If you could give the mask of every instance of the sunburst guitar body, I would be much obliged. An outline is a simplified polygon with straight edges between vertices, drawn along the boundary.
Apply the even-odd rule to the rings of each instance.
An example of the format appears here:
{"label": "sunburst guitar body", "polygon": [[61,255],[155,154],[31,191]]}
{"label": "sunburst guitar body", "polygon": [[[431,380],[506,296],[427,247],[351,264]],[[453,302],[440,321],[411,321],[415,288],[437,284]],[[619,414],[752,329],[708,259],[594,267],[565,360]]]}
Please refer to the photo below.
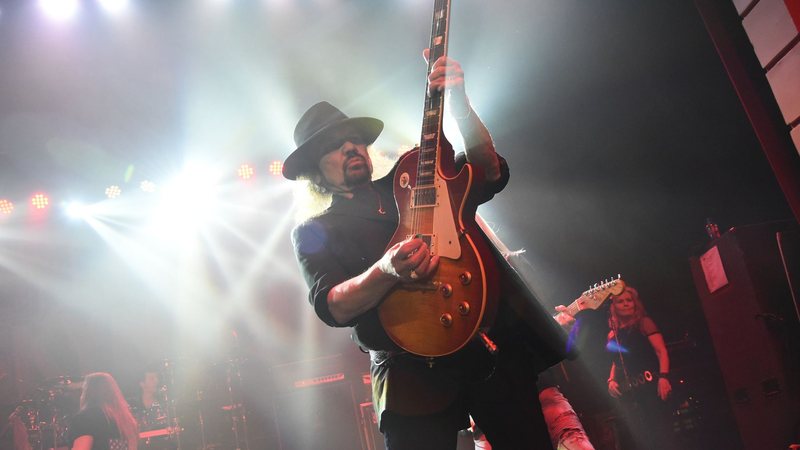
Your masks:
{"label": "sunburst guitar body", "polygon": [[410,237],[419,236],[427,243],[432,254],[440,257],[439,267],[431,278],[410,284],[399,284],[389,292],[379,307],[380,320],[389,337],[404,350],[420,356],[435,357],[451,354],[462,348],[478,333],[490,327],[496,313],[498,292],[497,272],[491,251],[474,220],[477,204],[471,193],[479,189],[483,179],[482,172],[468,163],[457,174],[454,166],[453,149],[442,135],[435,149],[416,148],[404,155],[398,163],[394,179],[394,193],[399,213],[399,225],[387,248]]}

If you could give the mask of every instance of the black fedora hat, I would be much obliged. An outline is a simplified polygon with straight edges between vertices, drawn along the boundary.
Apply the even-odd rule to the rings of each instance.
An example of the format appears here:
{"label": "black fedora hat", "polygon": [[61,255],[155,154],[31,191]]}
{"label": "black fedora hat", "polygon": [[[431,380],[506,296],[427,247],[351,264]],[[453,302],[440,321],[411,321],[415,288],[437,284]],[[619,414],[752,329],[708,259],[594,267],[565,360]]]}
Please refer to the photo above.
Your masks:
{"label": "black fedora hat", "polygon": [[368,117],[359,117],[351,118],[329,103],[322,101],[309,108],[300,119],[294,131],[294,139],[297,147],[284,161],[282,173],[285,178],[294,180],[299,176],[313,171],[324,153],[330,150],[325,144],[335,132],[346,126],[350,126],[359,132],[367,145],[371,144],[377,139],[383,128],[383,122],[377,119]]}

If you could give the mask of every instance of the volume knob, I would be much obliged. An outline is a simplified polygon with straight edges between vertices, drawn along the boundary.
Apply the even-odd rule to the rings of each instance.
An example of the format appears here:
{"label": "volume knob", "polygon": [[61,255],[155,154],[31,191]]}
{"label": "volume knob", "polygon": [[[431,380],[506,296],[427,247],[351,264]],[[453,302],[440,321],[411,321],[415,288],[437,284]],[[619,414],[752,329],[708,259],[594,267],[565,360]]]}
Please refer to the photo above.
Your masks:
{"label": "volume knob", "polygon": [[451,296],[453,292],[453,289],[451,284],[445,283],[440,286],[440,291],[442,295],[446,298]]}
{"label": "volume knob", "polygon": [[449,313],[445,313],[440,316],[440,322],[444,327],[449,328],[452,324],[453,320],[451,315]]}

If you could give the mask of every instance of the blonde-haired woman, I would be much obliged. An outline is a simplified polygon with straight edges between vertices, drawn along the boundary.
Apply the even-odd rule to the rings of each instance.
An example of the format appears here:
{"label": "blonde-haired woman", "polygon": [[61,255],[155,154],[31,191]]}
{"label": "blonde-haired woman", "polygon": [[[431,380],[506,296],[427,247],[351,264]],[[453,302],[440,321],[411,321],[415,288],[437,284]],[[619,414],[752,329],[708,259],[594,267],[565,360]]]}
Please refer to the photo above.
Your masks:
{"label": "blonde-haired woman", "polygon": [[137,425],[121,392],[114,378],[109,373],[93,373],[85,376],[80,403],[80,412],[71,420],[70,431],[72,450],[136,450],[138,441],[138,434]]}
{"label": "blonde-haired woman", "polygon": [[669,427],[671,423],[669,406],[665,403],[673,390],[669,379],[670,361],[663,336],[655,323],[647,313],[637,291],[629,286],[619,295],[613,296],[610,311],[607,347],[612,359],[608,383],[608,392],[612,397],[620,399],[623,415],[627,419],[630,437],[623,430],[622,449],[636,448],[672,448],[669,443],[670,438]]}

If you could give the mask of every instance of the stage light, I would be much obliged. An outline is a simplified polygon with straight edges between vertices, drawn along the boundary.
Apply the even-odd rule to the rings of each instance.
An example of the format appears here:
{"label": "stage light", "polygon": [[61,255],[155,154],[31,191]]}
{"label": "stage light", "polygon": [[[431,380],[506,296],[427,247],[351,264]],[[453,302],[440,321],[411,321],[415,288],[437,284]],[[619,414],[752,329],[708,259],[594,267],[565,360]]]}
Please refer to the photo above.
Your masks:
{"label": "stage light", "polygon": [[49,205],[49,199],[46,195],[41,193],[37,193],[31,197],[31,205],[35,208],[41,210],[46,209]]}
{"label": "stage light", "polygon": [[149,180],[145,180],[140,183],[140,189],[145,192],[147,193],[151,193],[155,192],[156,188],[156,184]]}
{"label": "stage light", "polygon": [[14,208],[14,204],[9,200],[5,199],[0,199],[0,214],[9,215],[13,212]]}
{"label": "stage light", "polygon": [[609,341],[606,346],[606,350],[609,352],[614,353],[627,353],[630,351],[624,347],[619,345],[617,342],[613,341]]}
{"label": "stage light", "polygon": [[205,226],[208,219],[214,218],[217,211],[218,203],[217,199],[219,188],[218,184],[222,177],[222,173],[218,167],[201,163],[189,163],[176,178],[160,186],[161,195],[159,204],[155,210],[151,224],[151,229],[160,235],[186,237]]}
{"label": "stage light", "polygon": [[79,202],[70,202],[65,205],[65,209],[66,213],[70,218],[77,219],[82,219],[86,218],[89,214],[89,210],[88,206],[83,204]]}
{"label": "stage light", "polygon": [[128,7],[128,0],[97,0],[102,8],[109,13],[114,14],[118,14],[125,11]]}
{"label": "stage light", "polygon": [[237,174],[241,180],[248,180],[252,178],[255,174],[255,169],[251,165],[247,164],[241,164],[237,171]]}
{"label": "stage light", "polygon": [[280,161],[274,161],[270,164],[269,169],[269,171],[272,175],[279,176],[282,174],[282,169],[283,163]]}
{"label": "stage light", "polygon": [[105,196],[106,194],[107,198],[112,199],[116,198],[120,196],[122,192],[120,187],[116,185],[112,185],[108,187],[107,187],[105,191]]}
{"label": "stage light", "polygon": [[39,6],[46,15],[57,20],[66,20],[72,18],[79,8],[79,0],[39,0]]}

